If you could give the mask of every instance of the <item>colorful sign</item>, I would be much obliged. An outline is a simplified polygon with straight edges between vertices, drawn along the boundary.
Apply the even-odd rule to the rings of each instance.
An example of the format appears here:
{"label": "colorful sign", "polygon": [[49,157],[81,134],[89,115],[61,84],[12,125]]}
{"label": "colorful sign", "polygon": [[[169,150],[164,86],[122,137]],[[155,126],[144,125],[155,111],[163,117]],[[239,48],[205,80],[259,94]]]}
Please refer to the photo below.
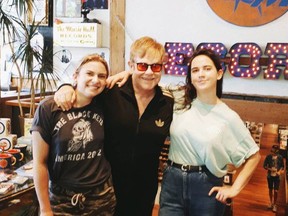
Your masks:
{"label": "colorful sign", "polygon": [[[264,57],[260,48],[256,43],[237,43],[232,46],[228,52],[227,48],[221,43],[200,43],[196,49],[203,48],[208,48],[219,54],[222,61],[222,67],[225,72],[227,63],[228,69],[232,76],[242,78],[256,78],[262,71],[264,79],[279,79],[281,74],[283,74],[285,80],[288,80],[288,43],[267,43]],[[178,75],[187,75],[189,60],[194,51],[193,43],[169,42],[165,42],[165,49],[168,55],[168,60],[164,68],[165,74]]]}
{"label": "colorful sign", "polygon": [[288,0],[227,0],[207,0],[210,7],[218,16],[230,23],[241,26],[258,26],[266,24],[278,18],[287,12],[288,8]]}

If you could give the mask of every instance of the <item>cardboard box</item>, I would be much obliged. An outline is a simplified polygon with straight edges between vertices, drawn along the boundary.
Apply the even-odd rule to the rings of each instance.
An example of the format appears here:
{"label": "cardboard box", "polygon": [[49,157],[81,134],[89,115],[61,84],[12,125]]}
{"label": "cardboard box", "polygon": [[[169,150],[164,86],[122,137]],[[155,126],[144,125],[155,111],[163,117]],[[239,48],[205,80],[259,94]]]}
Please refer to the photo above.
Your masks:
{"label": "cardboard box", "polygon": [[30,130],[33,122],[33,118],[24,118],[24,136],[26,137],[30,137],[31,135]]}

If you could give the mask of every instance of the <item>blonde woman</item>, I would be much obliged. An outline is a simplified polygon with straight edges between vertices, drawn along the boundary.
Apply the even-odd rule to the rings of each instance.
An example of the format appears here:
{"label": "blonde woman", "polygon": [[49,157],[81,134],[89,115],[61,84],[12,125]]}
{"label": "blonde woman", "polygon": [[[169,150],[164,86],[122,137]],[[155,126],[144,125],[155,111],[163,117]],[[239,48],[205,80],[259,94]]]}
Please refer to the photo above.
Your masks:
{"label": "blonde woman", "polygon": [[106,82],[108,75],[108,66],[106,61],[97,54],[92,54],[83,58],[79,66],[73,74],[76,99],[72,108],[68,111],[63,111],[58,107],[53,98],[49,98],[41,102],[35,115],[32,129],[34,176],[34,182],[36,191],[40,206],[40,216],[65,215],[113,215],[116,204],[114,190],[112,182],[110,165],[104,156],[103,148],[104,140],[104,127],[103,98],[102,93],[105,88]]}

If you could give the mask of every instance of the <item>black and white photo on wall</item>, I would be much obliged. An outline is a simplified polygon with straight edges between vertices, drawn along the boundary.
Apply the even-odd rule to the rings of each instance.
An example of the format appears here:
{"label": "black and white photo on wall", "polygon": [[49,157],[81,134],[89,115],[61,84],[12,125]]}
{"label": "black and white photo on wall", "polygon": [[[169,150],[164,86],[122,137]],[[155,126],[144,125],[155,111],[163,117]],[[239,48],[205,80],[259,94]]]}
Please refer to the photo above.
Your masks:
{"label": "black and white photo on wall", "polygon": [[76,18],[80,18],[81,16],[82,2],[84,2],[84,0],[54,0],[55,2],[55,16],[58,17]]}
{"label": "black and white photo on wall", "polygon": [[90,10],[97,9],[108,9],[108,0],[83,0],[83,8],[89,8]]}

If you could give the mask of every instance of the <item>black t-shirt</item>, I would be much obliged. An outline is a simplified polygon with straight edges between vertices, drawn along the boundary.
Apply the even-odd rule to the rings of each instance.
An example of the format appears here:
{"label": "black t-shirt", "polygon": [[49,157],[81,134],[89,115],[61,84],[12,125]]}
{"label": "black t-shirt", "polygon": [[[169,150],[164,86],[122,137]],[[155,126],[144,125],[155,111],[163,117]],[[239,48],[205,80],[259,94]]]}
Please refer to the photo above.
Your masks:
{"label": "black t-shirt", "polygon": [[49,157],[48,161],[49,177],[52,182],[67,188],[76,190],[87,189],[98,185],[107,180],[111,173],[110,166],[103,153],[104,135],[104,128],[103,103],[101,96],[95,98],[89,105],[81,108],[74,108],[64,112],[58,108],[52,97],[41,102],[36,112],[31,131],[39,131],[42,138],[46,141],[49,146]]}

